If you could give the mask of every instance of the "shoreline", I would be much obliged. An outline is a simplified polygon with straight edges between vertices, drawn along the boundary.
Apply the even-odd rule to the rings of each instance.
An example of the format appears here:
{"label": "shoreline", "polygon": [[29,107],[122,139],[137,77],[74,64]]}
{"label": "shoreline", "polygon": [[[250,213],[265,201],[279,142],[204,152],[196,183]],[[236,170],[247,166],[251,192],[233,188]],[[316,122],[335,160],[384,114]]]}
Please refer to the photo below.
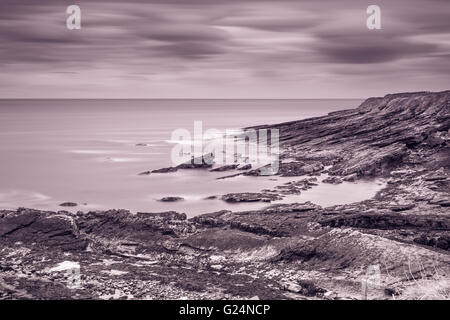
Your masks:
{"label": "shoreline", "polygon": [[[239,212],[221,211],[199,215],[189,219],[181,213],[139,213],[132,215],[123,209],[72,214],[68,212],[48,212],[30,209],[0,210],[0,299],[30,298],[35,299],[150,299],[250,299],[418,299],[423,296],[450,299],[450,218],[448,214],[450,187],[450,107],[450,91],[434,93],[406,93],[368,99],[355,109],[333,112],[325,116],[254,128],[278,128],[283,149],[281,160],[294,160],[281,164],[278,175],[292,177],[308,176],[298,184],[287,186],[284,192],[292,194],[297,188],[306,192],[316,175],[327,171],[331,183],[381,177],[387,180],[387,185],[369,200],[323,208],[310,202],[272,205],[259,210]],[[68,288],[66,270],[51,271],[65,260],[80,265],[80,286]],[[360,282],[367,280],[367,268],[371,266],[378,266],[381,273],[380,284],[363,295]],[[283,188],[260,193],[260,197],[281,195]],[[244,171],[258,179],[258,167]]]}

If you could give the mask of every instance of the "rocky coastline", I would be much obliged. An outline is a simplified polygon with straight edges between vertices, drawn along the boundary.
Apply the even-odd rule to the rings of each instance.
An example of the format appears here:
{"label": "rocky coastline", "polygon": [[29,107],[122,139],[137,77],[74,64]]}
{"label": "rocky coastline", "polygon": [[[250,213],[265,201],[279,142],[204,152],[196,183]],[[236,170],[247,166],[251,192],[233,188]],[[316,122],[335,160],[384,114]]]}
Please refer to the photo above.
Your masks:
{"label": "rocky coastline", "polygon": [[[185,214],[176,212],[130,214],[127,210],[96,211],[71,213],[65,210],[54,212],[22,208],[0,211],[0,299],[425,299],[450,299],[450,91],[433,93],[427,92],[393,94],[378,98],[369,98],[356,109],[333,112],[326,116],[255,128],[278,128],[283,149],[278,176],[299,177],[297,182],[258,192],[221,195],[221,199],[228,202],[255,201],[269,202],[285,195],[306,192],[318,183],[316,176],[327,173],[328,178],[321,182],[335,184],[369,178],[385,178],[386,186],[371,199],[351,204],[323,207],[313,203],[269,204],[262,210],[240,212],[222,211],[205,214],[188,219]],[[239,170],[239,174],[259,176],[259,168],[227,167],[212,169],[209,161],[143,172],[142,174],[168,173],[184,169],[207,170],[229,174],[231,170]],[[373,284],[368,270],[377,270],[379,282]],[[160,201],[178,201],[183,199],[167,198]]]}

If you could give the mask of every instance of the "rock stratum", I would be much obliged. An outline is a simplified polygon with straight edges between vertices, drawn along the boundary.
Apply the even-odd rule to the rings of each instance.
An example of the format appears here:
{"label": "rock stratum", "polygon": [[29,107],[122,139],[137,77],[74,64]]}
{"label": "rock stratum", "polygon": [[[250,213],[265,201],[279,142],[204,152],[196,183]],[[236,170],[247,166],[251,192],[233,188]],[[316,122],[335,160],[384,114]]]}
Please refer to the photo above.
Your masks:
{"label": "rock stratum", "polygon": [[[355,109],[331,113],[326,116],[257,128],[279,128],[283,151],[279,176],[313,176],[327,171],[330,184],[382,176],[387,184],[374,198],[361,202],[324,208],[312,203],[302,203],[269,205],[262,210],[242,212],[222,211],[201,215],[188,219],[185,214],[175,212],[134,214],[121,210],[70,213],[66,211],[50,212],[23,208],[0,211],[0,298],[9,299],[331,299],[450,299],[450,293],[450,153],[450,91],[393,94],[380,98],[370,98]],[[293,192],[300,188],[304,192],[316,185],[314,176],[270,192],[270,197]],[[260,201],[261,194],[229,194],[224,197],[230,201]],[[245,173],[258,176],[258,167]]]}

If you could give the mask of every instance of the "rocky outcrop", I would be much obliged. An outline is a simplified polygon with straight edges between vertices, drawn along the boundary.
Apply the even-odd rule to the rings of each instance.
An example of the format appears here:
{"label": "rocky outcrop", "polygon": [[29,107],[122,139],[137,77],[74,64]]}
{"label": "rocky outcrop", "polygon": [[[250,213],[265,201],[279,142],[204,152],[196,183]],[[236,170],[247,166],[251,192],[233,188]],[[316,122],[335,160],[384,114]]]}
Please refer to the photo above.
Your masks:
{"label": "rocky outcrop", "polygon": [[150,171],[145,171],[138,174],[140,175],[149,175],[153,173],[170,173],[178,171],[180,169],[207,169],[212,167],[214,162],[214,156],[211,152],[211,154],[206,154],[200,157],[195,158],[193,157],[192,156],[191,160],[174,167],[169,167],[157,169]]}
{"label": "rocky outcrop", "polygon": [[260,201],[264,202],[268,202],[276,200],[281,200],[281,198],[275,194],[267,193],[232,193],[221,196],[223,197],[220,198],[224,201],[232,203],[245,202],[256,202]]}
{"label": "rocky outcrop", "polygon": [[0,241],[7,244],[17,242],[17,241],[38,246],[44,246],[52,248],[67,250],[81,250],[85,249],[87,245],[87,241],[84,237],[80,236],[77,226],[73,217],[67,213],[49,213],[28,209],[18,209],[17,211],[3,212],[0,218]]}
{"label": "rocky outcrop", "polygon": [[[393,94],[380,98],[369,98],[356,109],[330,113],[326,116],[268,126],[262,126],[254,128],[276,128],[280,130],[280,139],[286,151],[285,157],[297,159],[321,158],[333,166],[328,171],[333,175],[346,176],[354,174],[361,176],[374,176],[385,175],[395,168],[401,166],[404,162],[421,157],[417,153],[427,156],[430,151],[438,156],[429,162],[428,166],[436,168],[444,166],[448,168],[450,116],[449,109],[450,91],[434,93],[426,92]],[[281,165],[281,174],[288,175],[301,173],[301,167],[299,163]]]}

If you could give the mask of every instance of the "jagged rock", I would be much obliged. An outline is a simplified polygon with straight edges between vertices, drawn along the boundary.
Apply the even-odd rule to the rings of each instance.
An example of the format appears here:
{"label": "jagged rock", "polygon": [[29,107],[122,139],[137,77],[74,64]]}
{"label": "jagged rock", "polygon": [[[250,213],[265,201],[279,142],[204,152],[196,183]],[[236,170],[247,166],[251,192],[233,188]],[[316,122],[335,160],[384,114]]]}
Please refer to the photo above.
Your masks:
{"label": "jagged rock", "polygon": [[78,229],[74,221],[73,217],[65,215],[58,215],[54,213],[47,213],[29,209],[20,209],[1,218],[0,219],[0,242],[4,242],[9,243],[19,241],[26,243],[36,243],[37,245],[44,246],[66,250],[84,250],[88,243],[86,239],[80,236]]}

